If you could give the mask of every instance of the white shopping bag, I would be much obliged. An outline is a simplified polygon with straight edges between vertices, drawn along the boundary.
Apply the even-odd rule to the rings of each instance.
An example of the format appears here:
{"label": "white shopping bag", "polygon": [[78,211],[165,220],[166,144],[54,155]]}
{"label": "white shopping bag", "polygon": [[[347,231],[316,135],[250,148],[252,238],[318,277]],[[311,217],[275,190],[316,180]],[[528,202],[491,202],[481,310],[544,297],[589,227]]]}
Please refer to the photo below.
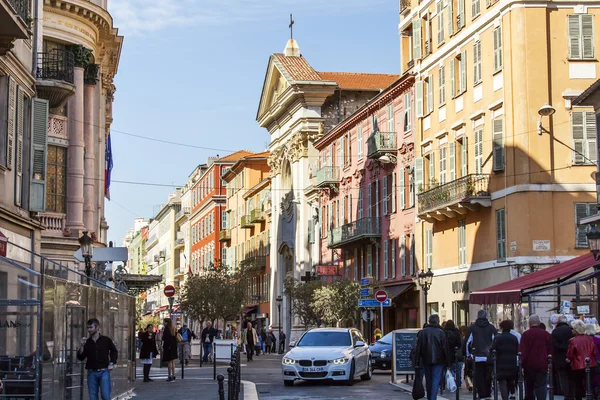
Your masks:
{"label": "white shopping bag", "polygon": [[454,378],[452,374],[449,370],[447,370],[446,375],[446,389],[453,393],[454,392],[457,390],[457,386]]}

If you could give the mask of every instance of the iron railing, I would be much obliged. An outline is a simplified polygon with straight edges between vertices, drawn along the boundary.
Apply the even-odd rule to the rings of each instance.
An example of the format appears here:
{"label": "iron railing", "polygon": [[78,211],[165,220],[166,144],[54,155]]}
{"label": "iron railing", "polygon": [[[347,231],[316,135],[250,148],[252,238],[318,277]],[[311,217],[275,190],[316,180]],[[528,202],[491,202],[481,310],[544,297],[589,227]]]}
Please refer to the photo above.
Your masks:
{"label": "iron railing", "polygon": [[377,131],[367,139],[367,150],[368,148],[367,156],[370,158],[378,156],[383,154],[392,152],[395,153],[397,152],[396,143],[396,136],[395,132],[381,132]]}
{"label": "iron railing", "polygon": [[422,193],[418,194],[418,212],[421,214],[436,210],[444,206],[450,205],[469,200],[471,198],[489,198],[489,174],[470,174],[447,183],[430,189]]}
{"label": "iron railing", "polygon": [[230,240],[231,236],[230,231],[229,229],[223,229],[220,231],[219,240],[222,241]]}
{"label": "iron railing", "polygon": [[266,256],[256,256],[252,255],[254,256],[248,256],[241,261],[240,264],[241,266],[245,266],[259,268],[265,268],[266,266]]}
{"label": "iron railing", "polygon": [[253,223],[251,221],[250,215],[242,215],[240,219],[240,224],[242,228],[249,228],[254,227]]}
{"label": "iron railing", "polygon": [[74,56],[72,52],[60,49],[54,49],[47,52],[38,54],[38,66],[36,76],[38,79],[47,80],[55,80],[64,81],[70,83],[74,83]]}
{"label": "iron railing", "polygon": [[28,24],[29,12],[29,4],[30,0],[8,0],[8,2],[13,8],[16,12],[17,14],[23,21],[24,22]]}
{"label": "iron railing", "polygon": [[317,187],[325,184],[338,183],[340,182],[340,174],[339,167],[335,166],[325,166],[317,171],[317,178],[316,183]]}
{"label": "iron railing", "polygon": [[328,236],[328,245],[330,248],[339,246],[348,243],[370,237],[377,237],[381,236],[381,219],[378,217],[366,217],[343,225],[329,231]]}
{"label": "iron railing", "polygon": [[264,221],[264,213],[262,210],[258,209],[254,209],[250,211],[250,222],[255,223]]}

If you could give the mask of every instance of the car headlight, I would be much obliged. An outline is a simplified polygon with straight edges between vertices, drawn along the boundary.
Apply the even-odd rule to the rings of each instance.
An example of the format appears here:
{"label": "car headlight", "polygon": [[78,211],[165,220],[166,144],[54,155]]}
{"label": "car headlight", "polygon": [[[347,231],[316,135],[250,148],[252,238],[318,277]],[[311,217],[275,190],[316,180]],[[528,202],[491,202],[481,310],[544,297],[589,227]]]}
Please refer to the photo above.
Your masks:
{"label": "car headlight", "polygon": [[384,351],[382,351],[380,355],[380,358],[385,358],[387,357],[387,353]]}
{"label": "car headlight", "polygon": [[336,365],[344,364],[348,362],[349,360],[350,359],[343,357],[345,358],[340,358],[332,360],[329,360],[328,362],[333,364]]}
{"label": "car headlight", "polygon": [[285,356],[283,359],[283,363],[286,365],[294,365],[296,362],[297,361],[289,358],[285,358]]}

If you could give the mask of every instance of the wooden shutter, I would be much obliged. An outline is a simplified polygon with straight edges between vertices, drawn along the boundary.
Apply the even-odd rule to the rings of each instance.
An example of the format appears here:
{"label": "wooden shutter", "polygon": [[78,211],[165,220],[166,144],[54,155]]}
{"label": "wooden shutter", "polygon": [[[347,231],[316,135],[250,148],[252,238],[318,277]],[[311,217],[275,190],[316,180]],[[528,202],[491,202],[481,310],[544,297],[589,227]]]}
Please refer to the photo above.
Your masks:
{"label": "wooden shutter", "polygon": [[459,30],[463,28],[465,25],[465,0],[457,0],[458,4],[458,18],[457,25]]}
{"label": "wooden shutter", "polygon": [[429,75],[427,79],[427,112],[429,113],[433,112],[433,99],[434,101],[433,94],[433,75]]}
{"label": "wooden shutter", "polygon": [[420,18],[417,18],[412,21],[413,35],[413,59],[418,60],[422,58],[422,22]]}
{"label": "wooden shutter", "polygon": [[401,272],[401,276],[403,277],[407,275],[406,266],[406,236],[402,235],[400,238],[400,252]]}
{"label": "wooden shutter", "polygon": [[467,176],[468,172],[468,143],[466,135],[462,140],[461,147],[461,177]]}
{"label": "wooden shutter", "polygon": [[456,143],[454,142],[450,142],[449,145],[449,181],[454,181],[456,178]]}
{"label": "wooden shutter", "polygon": [[32,98],[32,157],[31,170],[32,176],[30,182],[30,199],[29,210],[33,212],[44,212],[46,204],[46,182],[47,160],[47,138],[49,110],[48,101],[37,98]]}
{"label": "wooden shutter", "polygon": [[412,232],[410,235],[410,244],[409,242],[410,247],[409,251],[410,263],[409,262],[410,268],[410,273],[411,275],[415,275],[415,260],[416,262],[415,256],[416,258],[415,249],[415,244],[414,235]]}
{"label": "wooden shutter", "polygon": [[436,154],[432,151],[429,156],[428,174],[429,182],[430,188],[435,180],[435,159],[434,154]]}
{"label": "wooden shutter", "polygon": [[493,120],[493,160],[493,167],[494,171],[503,171],[505,163],[505,152],[503,138],[503,118],[498,118]]}
{"label": "wooden shutter", "polygon": [[439,0],[436,5],[437,15],[438,45],[444,42],[444,26],[445,22],[443,16],[444,15],[443,8],[443,0]]}
{"label": "wooden shutter", "polygon": [[368,186],[368,211],[367,215],[368,217],[372,217],[373,215],[372,208],[372,204],[373,200],[372,197],[372,183],[369,183]]}
{"label": "wooden shutter", "polygon": [[594,58],[594,33],[593,14],[581,14],[581,34],[582,56],[585,59],[590,59]]}
{"label": "wooden shutter", "polygon": [[596,128],[596,118],[594,112],[585,112],[585,132],[587,144],[587,156],[590,161],[595,162],[597,161],[597,157],[596,136],[597,135]]}
{"label": "wooden shutter", "polygon": [[461,53],[460,66],[460,89],[461,93],[465,92],[466,90],[466,83],[467,79],[466,64],[467,64],[466,51],[462,51]]}
{"label": "wooden shutter", "polygon": [[387,109],[388,118],[387,120],[388,132],[391,133],[395,131],[394,126],[394,118],[393,107],[393,103],[392,103],[388,105],[388,111]]}
{"label": "wooden shutter", "polygon": [[462,220],[458,221],[459,249],[459,266],[466,266],[466,220]]}
{"label": "wooden shutter", "polygon": [[383,194],[382,202],[383,204],[383,215],[388,215],[388,177],[387,175],[382,178],[383,182]]}
{"label": "wooden shutter", "polygon": [[17,85],[13,78],[9,76],[8,99],[8,107],[7,130],[7,163],[6,167],[11,170],[13,166],[14,150],[14,144],[16,129],[16,107]]}
{"label": "wooden shutter", "polygon": [[345,166],[346,164],[346,158],[345,139],[347,139],[343,135],[340,139],[340,166]]}
{"label": "wooden shutter", "polygon": [[480,0],[473,0],[472,3],[472,19],[480,14]]}
{"label": "wooden shutter", "polygon": [[383,246],[384,254],[384,263],[383,267],[384,271],[384,279],[388,279],[389,265],[388,253],[389,249],[389,242],[388,240],[384,240]]}
{"label": "wooden shutter", "polygon": [[380,216],[380,210],[379,203],[380,205],[379,186],[379,180],[376,180],[375,183],[375,197],[374,195],[375,200],[373,206],[374,204],[375,210],[375,217],[379,218]]}
{"label": "wooden shutter", "polygon": [[483,156],[483,131],[481,127],[475,131],[474,137],[475,135],[475,142],[474,146],[475,152],[474,159],[475,157],[475,174],[482,174]]}
{"label": "wooden shutter", "polygon": [[447,158],[446,150],[446,146],[444,146],[439,148],[440,156],[440,161],[439,159],[440,166],[439,177],[439,181],[440,185],[445,184],[446,182]]}
{"label": "wooden shutter", "polygon": [[572,130],[573,144],[574,148],[573,157],[573,162],[577,164],[586,162],[584,157],[585,151],[585,131],[584,122],[585,118],[584,116],[585,112],[579,112],[573,111],[571,115]]}
{"label": "wooden shutter", "polygon": [[399,184],[400,202],[400,210],[404,210],[405,208],[405,198],[406,194],[405,181],[405,169],[401,168],[399,172],[400,176]]}
{"label": "wooden shutter", "polygon": [[456,84],[455,79],[456,75],[455,68],[456,58],[451,58],[450,63],[450,73],[451,93],[451,98],[454,98],[456,95]]}
{"label": "wooden shutter", "polygon": [[397,183],[396,174],[395,172],[391,174],[392,179],[389,191],[391,194],[391,213],[395,213],[397,208],[396,203],[397,202],[396,195],[396,189]]}
{"label": "wooden shutter", "polygon": [[404,122],[404,132],[406,132],[410,131],[411,127],[411,110],[410,97],[410,93],[405,93],[404,98],[405,119]]}
{"label": "wooden shutter", "polygon": [[362,184],[359,188],[358,195],[357,214],[357,216],[358,220],[362,219],[363,215],[363,191]]}
{"label": "wooden shutter", "polygon": [[15,196],[14,194],[15,205],[22,207],[23,180],[23,159],[24,123],[24,110],[25,104],[23,92],[19,89],[17,91],[17,102],[16,125],[16,145],[15,168]]}
{"label": "wooden shutter", "polygon": [[448,14],[448,26],[449,36],[452,36],[454,33],[454,24],[453,5],[453,1],[455,0],[448,0],[447,12]]}
{"label": "wooden shutter", "polygon": [[416,190],[417,194],[422,192],[423,190],[424,192],[424,161],[422,157],[419,157],[415,158],[415,180]]}
{"label": "wooden shutter", "polygon": [[433,233],[432,229],[430,229],[426,231],[426,267],[428,270],[432,269],[433,265],[433,260],[432,256],[433,250]]}
{"label": "wooden shutter", "polygon": [[501,70],[503,65],[502,56],[502,34],[501,27],[494,28],[493,34],[494,56],[494,72],[497,72]]}
{"label": "wooden shutter", "polygon": [[392,239],[391,242],[391,278],[394,279],[396,278],[396,239]]}
{"label": "wooden shutter", "polygon": [[416,118],[423,117],[424,108],[423,110],[423,86],[424,82],[419,80],[416,84],[415,88],[416,102],[415,106],[416,108]]}
{"label": "wooden shutter", "polygon": [[477,41],[474,45],[474,83],[476,84],[482,81],[482,60],[481,45],[481,41]]}
{"label": "wooden shutter", "polygon": [[576,59],[580,59],[582,52],[581,38],[580,34],[581,30],[581,22],[580,15],[568,15],[568,26],[569,48],[569,58]]}
{"label": "wooden shutter", "polygon": [[497,245],[497,257],[499,261],[504,261],[506,257],[506,244],[505,221],[505,209],[496,210],[496,223]]}
{"label": "wooden shutter", "polygon": [[363,140],[362,129],[362,125],[358,125],[357,128],[357,138],[358,156],[359,160],[362,159],[363,155]]}
{"label": "wooden shutter", "polygon": [[445,87],[445,68],[443,65],[439,67],[438,74],[439,97],[439,102],[440,106],[444,104],[445,104],[446,100]]}

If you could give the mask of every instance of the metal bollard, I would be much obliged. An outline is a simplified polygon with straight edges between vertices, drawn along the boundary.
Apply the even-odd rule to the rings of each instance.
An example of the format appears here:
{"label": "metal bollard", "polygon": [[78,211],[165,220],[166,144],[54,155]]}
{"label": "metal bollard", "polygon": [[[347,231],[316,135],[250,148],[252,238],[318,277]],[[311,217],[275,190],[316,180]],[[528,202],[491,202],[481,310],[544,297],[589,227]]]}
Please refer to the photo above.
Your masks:
{"label": "metal bollard", "polygon": [[524,400],[524,380],[522,366],[522,354],[520,351],[517,356],[518,364],[518,386],[519,400]]}
{"label": "metal bollard", "polygon": [[477,390],[476,381],[477,383],[476,376],[477,372],[476,371],[476,358],[474,354],[475,354],[475,348],[472,348],[472,350],[471,355],[473,364],[472,373],[473,388],[472,395],[473,400],[477,400]]}
{"label": "metal bollard", "polygon": [[242,353],[238,352],[237,361],[237,370],[236,368],[237,374],[237,386],[236,393],[235,391],[236,396],[235,400],[238,400],[241,388],[241,354]]}
{"label": "metal bollard", "polygon": [[494,400],[498,400],[498,390],[497,369],[497,355],[496,350],[493,350],[492,354],[493,368],[492,374],[493,374],[493,381],[494,396]]}
{"label": "metal bollard", "polygon": [[215,380],[216,378],[216,343],[213,343],[212,361],[213,365],[213,376]]}
{"label": "metal bollard", "polygon": [[203,361],[203,344],[201,341],[200,345],[200,349],[199,364],[200,368],[202,367]]}
{"label": "metal bollard", "polygon": [[458,347],[456,347],[455,350],[455,370],[454,372],[457,389],[455,393],[456,400],[460,400],[460,388],[459,384],[460,384],[458,377],[459,377],[459,364],[460,352]]}
{"label": "metal bollard", "polygon": [[234,345],[235,344],[231,343],[230,355],[230,359],[232,359],[234,354]]}
{"label": "metal bollard", "polygon": [[548,355],[548,392],[549,400],[553,400],[554,398],[554,384],[553,363],[553,359],[552,355]]}
{"label": "metal bollard", "polygon": [[585,361],[585,373],[586,395],[586,400],[592,400],[593,398],[592,383],[591,373],[590,362],[590,358],[586,358]]}
{"label": "metal bollard", "polygon": [[219,374],[217,378],[218,382],[218,390],[219,400],[225,400],[224,381],[225,377],[221,374]]}
{"label": "metal bollard", "polygon": [[185,353],[183,350],[181,357],[181,379],[184,379],[185,361],[184,359],[185,357]]}
{"label": "metal bollard", "polygon": [[227,368],[228,376],[228,400],[233,400],[233,383],[234,373],[234,369],[233,367],[229,367]]}

